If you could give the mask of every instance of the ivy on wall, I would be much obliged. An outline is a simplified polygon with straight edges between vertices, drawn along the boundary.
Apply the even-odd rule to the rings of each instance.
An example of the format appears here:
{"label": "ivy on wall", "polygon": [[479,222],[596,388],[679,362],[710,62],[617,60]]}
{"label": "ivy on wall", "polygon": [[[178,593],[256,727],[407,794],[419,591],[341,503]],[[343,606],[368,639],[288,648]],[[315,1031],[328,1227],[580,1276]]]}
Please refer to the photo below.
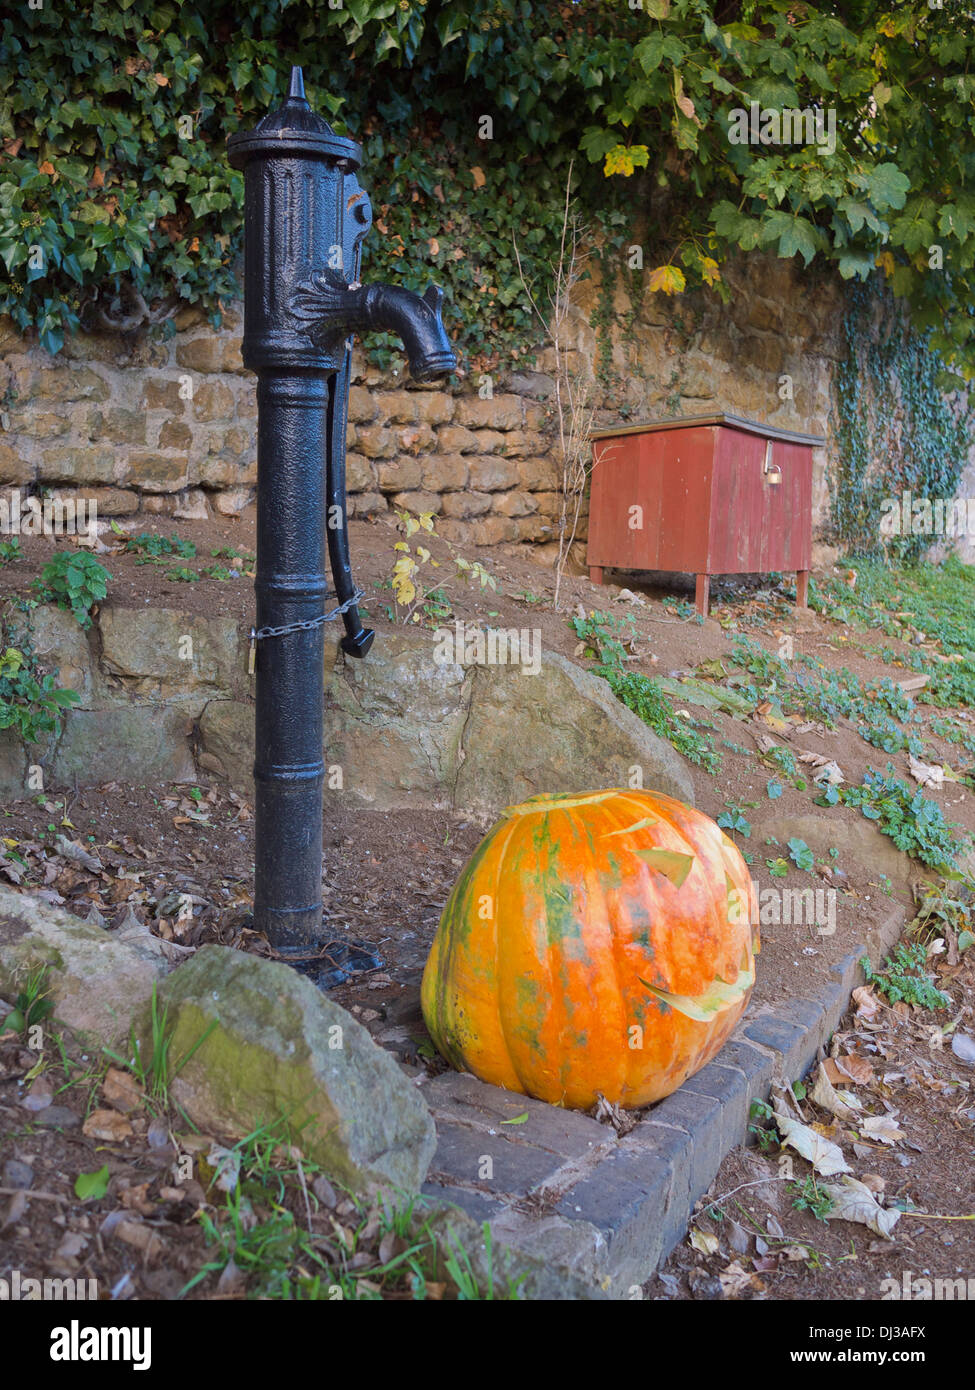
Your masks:
{"label": "ivy on wall", "polygon": [[[18,10],[5,26],[0,48],[0,309],[22,330],[33,327],[53,353],[76,328],[166,322],[181,304],[200,304],[217,325],[221,302],[238,295],[235,270],[242,247],[243,179],[226,164],[226,137],[253,124],[285,99],[291,63],[303,65],[309,100],[336,128],[363,143],[362,182],[372,196],[376,222],[364,246],[364,274],[422,291],[433,278],[446,289],[445,321],[469,361],[486,368],[525,359],[538,333],[517,276],[513,237],[531,281],[545,278],[556,250],[572,144],[567,113],[542,97],[550,60],[512,72],[501,61],[517,30],[538,21],[534,8],[521,0],[417,4],[399,0],[348,0],[335,10],[315,0],[267,0],[246,8],[216,0],[122,0],[108,4]],[[602,174],[579,161],[572,188],[601,185]],[[374,357],[384,360],[393,342],[376,334],[370,341]],[[571,63],[585,62],[575,38]]]}
{"label": "ivy on wall", "polygon": [[975,434],[972,419],[957,400],[944,396],[935,385],[944,364],[925,336],[915,331],[894,299],[874,286],[852,286],[842,326],[847,351],[834,377],[837,409],[838,463],[829,476],[833,537],[850,551],[867,555],[887,554],[900,560],[915,561],[938,538],[928,530],[906,531],[903,515],[898,520],[898,530],[884,537],[880,530],[886,499],[902,502],[905,492],[911,495],[907,517],[924,525],[923,515],[913,511],[913,504],[954,498]]}
{"label": "ivy on wall", "polygon": [[[720,264],[729,252],[760,248],[830,264],[845,278],[885,277],[946,360],[969,374],[975,363],[975,34],[954,3],[858,0],[345,0],[264,0],[247,5],[220,0],[84,0],[10,10],[0,43],[0,306],[20,328],[35,327],[51,352],[82,322],[165,322],[178,303],[199,303],[216,319],[221,301],[235,294],[234,270],[241,244],[242,179],[225,164],[225,140],[283,100],[290,64],[302,63],[312,103],[364,146],[363,182],[373,195],[378,224],[365,246],[366,274],[422,289],[432,276],[444,281],[449,329],[472,362],[486,366],[521,360],[537,336],[515,271],[512,237],[539,292],[556,251],[566,170],[574,157],[573,190],[586,217],[615,212],[644,226],[649,289],[673,294],[702,285],[726,295]],[[837,141],[785,144],[730,139],[735,115],[761,109],[803,108],[836,117]]]}

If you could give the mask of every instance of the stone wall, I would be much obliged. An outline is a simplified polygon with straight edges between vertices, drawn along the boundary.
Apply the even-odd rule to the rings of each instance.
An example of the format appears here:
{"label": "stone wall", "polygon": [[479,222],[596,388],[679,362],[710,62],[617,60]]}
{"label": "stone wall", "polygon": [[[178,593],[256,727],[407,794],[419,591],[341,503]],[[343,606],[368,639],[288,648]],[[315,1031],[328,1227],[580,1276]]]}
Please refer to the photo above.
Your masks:
{"label": "stone wall", "polygon": [[[196,309],[181,310],[174,335],[78,335],[54,359],[0,324],[0,486],[93,497],[102,517],[193,518],[241,512],[254,498],[256,461],[254,378],[244,370],[240,353],[241,315],[237,306],[215,332]],[[725,410],[828,438],[827,448],[815,450],[814,517],[820,526],[829,508],[825,469],[832,451],[831,382],[838,355],[843,290],[838,281],[804,274],[791,262],[753,255],[727,269],[731,300],[725,307],[713,296],[644,294],[636,304],[622,282],[610,291],[616,323],[603,347],[591,322],[608,302],[597,277],[579,283],[567,365],[589,378],[599,368],[597,425]],[[460,544],[552,541],[557,502],[552,397],[556,354],[547,348],[533,370],[494,378],[489,399],[483,378],[468,379],[456,390],[414,386],[401,376],[369,367],[357,352],[350,406],[348,473],[352,515],[374,517],[398,506],[438,512],[440,533]]]}
{"label": "stone wall", "polygon": [[[451,808],[497,816],[504,807],[543,791],[569,792],[582,783],[618,785],[639,765],[644,783],[683,801],[694,801],[694,782],[680,755],[613,697],[604,681],[555,652],[543,651],[538,671],[527,676],[517,662],[466,666],[434,660],[434,634],[400,627],[376,644],[367,663],[345,658],[333,634],[325,640],[324,755],[329,771],[325,800],[343,797],[354,807],[380,809]],[[194,783],[208,773],[221,777],[247,796],[253,795],[254,731],[253,677],[247,671],[245,629],[228,616],[201,616],[170,608],[120,608],[105,602],[88,633],[64,610],[44,605],[33,614],[33,646],[46,668],[59,669],[59,683],[78,691],[80,703],[66,712],[60,732],[25,747],[13,728],[0,730],[0,801],[48,788],[120,782]]]}

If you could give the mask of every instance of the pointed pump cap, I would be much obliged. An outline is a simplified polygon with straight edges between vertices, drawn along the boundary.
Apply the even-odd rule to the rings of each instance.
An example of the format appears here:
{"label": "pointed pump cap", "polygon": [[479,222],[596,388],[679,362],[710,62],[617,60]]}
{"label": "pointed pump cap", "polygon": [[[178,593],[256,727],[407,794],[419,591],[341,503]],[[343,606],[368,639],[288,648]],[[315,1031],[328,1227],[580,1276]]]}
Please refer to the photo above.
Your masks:
{"label": "pointed pump cap", "polygon": [[312,110],[305,95],[303,75],[301,66],[293,66],[291,70],[288,96],[281,106],[264,117],[252,131],[240,131],[228,139],[228,160],[233,167],[242,169],[250,158],[257,156],[271,157],[322,156],[347,162],[352,171],[361,165],[361,149],[357,143],[336,134],[326,120]]}

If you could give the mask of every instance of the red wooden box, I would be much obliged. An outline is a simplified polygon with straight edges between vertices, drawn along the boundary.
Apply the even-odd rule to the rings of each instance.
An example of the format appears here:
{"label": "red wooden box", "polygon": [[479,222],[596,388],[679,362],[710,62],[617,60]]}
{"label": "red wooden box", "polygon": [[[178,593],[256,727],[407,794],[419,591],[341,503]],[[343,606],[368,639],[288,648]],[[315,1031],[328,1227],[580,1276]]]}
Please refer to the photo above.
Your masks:
{"label": "red wooden box", "polygon": [[820,437],[790,432],[726,413],[676,418],[594,432],[587,562],[592,580],[602,584],[604,568],[694,572],[697,608],[706,617],[711,574],[796,571],[798,606],[806,606],[812,539],[812,449],[826,442]]}

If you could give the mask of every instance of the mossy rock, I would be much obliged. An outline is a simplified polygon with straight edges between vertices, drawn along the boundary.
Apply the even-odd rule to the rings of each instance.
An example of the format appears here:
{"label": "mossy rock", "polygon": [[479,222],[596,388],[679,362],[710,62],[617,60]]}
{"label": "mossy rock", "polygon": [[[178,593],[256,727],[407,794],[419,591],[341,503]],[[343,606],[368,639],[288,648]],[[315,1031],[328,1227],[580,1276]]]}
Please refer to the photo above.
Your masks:
{"label": "mossy rock", "polygon": [[48,967],[45,990],[54,1007],[54,1018],[94,1044],[112,1044],[128,1036],[133,1015],[150,999],[153,986],[169,968],[162,943],[146,933],[145,941],[121,940],[101,927],[82,920],[28,893],[0,887],[0,992],[12,998],[21,988],[29,972],[42,964]]}
{"label": "mossy rock", "polygon": [[[159,1006],[165,1008],[174,1078],[169,1089],[172,1100],[204,1131],[236,1140],[264,1125],[287,1120],[294,1142],[309,1159],[321,1164],[331,1178],[359,1192],[384,1188],[418,1191],[436,1147],[433,1121],[422,1098],[390,1054],[378,1047],[361,1024],[289,966],[221,946],[207,945],[171,975],[159,991]],[[148,1010],[140,1022],[140,1035],[149,1044]],[[178,1064],[204,1038],[181,1070]]]}

